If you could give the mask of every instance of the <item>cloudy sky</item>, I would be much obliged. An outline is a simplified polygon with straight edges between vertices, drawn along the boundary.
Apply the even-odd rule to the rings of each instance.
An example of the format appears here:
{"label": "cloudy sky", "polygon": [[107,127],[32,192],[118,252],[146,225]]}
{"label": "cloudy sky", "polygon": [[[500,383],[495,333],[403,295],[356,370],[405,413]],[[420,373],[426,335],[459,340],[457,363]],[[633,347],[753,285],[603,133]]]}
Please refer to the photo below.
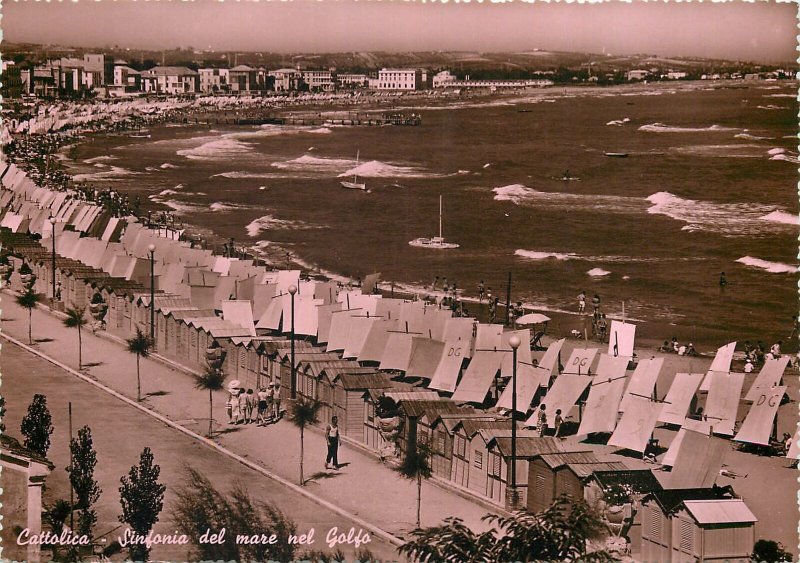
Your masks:
{"label": "cloudy sky", "polygon": [[599,52],[618,54],[644,53],[668,56],[695,56],[764,61],[796,60],[797,5],[790,2],[765,1],[712,3],[708,2],[608,2],[600,4],[530,3],[424,2],[360,0],[313,0],[238,2],[209,0],[144,2],[127,0],[110,1],[42,2],[24,1],[4,2],[2,25],[5,40],[83,46],[116,46],[157,49],[192,46],[196,49],[287,52],[404,51],[451,50],[490,51],[516,51],[532,49]]}

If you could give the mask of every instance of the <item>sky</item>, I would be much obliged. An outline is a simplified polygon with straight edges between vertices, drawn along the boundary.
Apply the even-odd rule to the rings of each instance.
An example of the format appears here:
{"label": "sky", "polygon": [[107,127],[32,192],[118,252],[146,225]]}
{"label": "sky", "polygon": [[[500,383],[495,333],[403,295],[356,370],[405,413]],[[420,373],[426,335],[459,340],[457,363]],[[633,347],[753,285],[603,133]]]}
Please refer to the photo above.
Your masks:
{"label": "sky", "polygon": [[179,1],[147,1],[115,0],[63,2],[4,1],[2,24],[4,40],[88,47],[118,46],[154,50],[191,46],[198,49],[304,53],[371,51],[449,51],[514,52],[534,49],[619,54],[643,53],[664,56],[690,56],[772,62],[796,61],[797,4],[772,0],[712,2],[614,1],[595,4],[559,3],[422,2],[362,0],[225,1],[211,0]]}

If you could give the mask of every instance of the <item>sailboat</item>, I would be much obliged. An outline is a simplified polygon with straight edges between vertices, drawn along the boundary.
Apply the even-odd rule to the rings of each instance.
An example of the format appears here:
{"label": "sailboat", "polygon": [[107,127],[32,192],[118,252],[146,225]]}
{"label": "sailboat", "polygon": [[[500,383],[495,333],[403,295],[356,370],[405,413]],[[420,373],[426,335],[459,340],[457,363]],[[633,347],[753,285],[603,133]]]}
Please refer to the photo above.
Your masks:
{"label": "sailboat", "polygon": [[423,238],[425,237],[419,238],[409,241],[409,245],[416,247],[438,249],[452,249],[459,248],[459,244],[445,241],[442,235],[442,197],[440,194],[439,201],[439,237]]}
{"label": "sailboat", "polygon": [[[366,187],[365,183],[359,183],[357,174],[354,174],[353,180],[352,182],[344,181],[340,182],[341,187],[348,189],[362,190],[366,191]],[[356,166],[357,170],[359,163],[360,150],[357,153]]]}

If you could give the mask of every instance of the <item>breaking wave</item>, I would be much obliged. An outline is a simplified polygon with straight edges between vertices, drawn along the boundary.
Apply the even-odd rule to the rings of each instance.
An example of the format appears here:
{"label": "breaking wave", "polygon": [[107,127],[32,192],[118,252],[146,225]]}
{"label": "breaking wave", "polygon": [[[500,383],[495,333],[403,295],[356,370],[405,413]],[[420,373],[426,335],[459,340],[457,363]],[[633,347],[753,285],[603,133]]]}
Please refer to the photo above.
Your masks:
{"label": "breaking wave", "polygon": [[790,274],[798,272],[798,268],[799,267],[779,262],[773,262],[749,256],[745,256],[736,260],[737,263],[741,263],[748,266],[761,269],[771,273],[786,273]]}
{"label": "breaking wave", "polygon": [[536,190],[520,184],[515,184],[493,189],[495,201],[509,201],[517,205],[545,207],[553,209],[561,209],[573,211],[577,209],[584,210],[599,210],[612,213],[635,213],[645,209],[645,203],[643,199],[633,197],[561,192],[547,192]]}
{"label": "breaking wave", "polygon": [[770,137],[757,136],[746,132],[742,133],[739,133],[733,136],[735,138],[750,140],[768,140],[772,138]]}
{"label": "breaking wave", "polygon": [[605,270],[601,268],[594,268],[586,272],[588,276],[595,277],[601,277],[609,275],[611,272],[607,270]]}
{"label": "breaking wave", "polygon": [[178,150],[177,154],[193,160],[224,160],[239,157],[243,154],[252,151],[252,145],[232,138],[226,138],[222,138],[207,142],[197,147],[186,149]]}
{"label": "breaking wave", "polygon": [[630,122],[630,118],[624,117],[626,118],[624,118],[620,120],[613,120],[606,123],[607,126],[621,126],[625,124],[626,123]]}
{"label": "breaking wave", "polygon": [[278,219],[271,215],[265,215],[254,220],[244,227],[250,237],[255,237],[264,231],[269,230],[293,230],[314,228],[314,227],[301,221]]}
{"label": "breaking wave", "polygon": [[99,172],[84,174],[78,174],[73,177],[73,181],[78,182],[103,180],[104,181],[114,181],[123,179],[130,176],[138,175],[141,173],[115,166],[111,166],[110,169]]}
{"label": "breaking wave", "polygon": [[83,162],[87,164],[92,164],[114,160],[118,160],[118,157],[109,155],[103,155],[83,160]]}
{"label": "breaking wave", "polygon": [[672,126],[661,123],[654,123],[652,124],[644,125],[639,127],[640,131],[659,133],[690,133],[735,131],[738,128],[726,127],[717,125],[713,125],[706,127],[688,127]]}
{"label": "breaking wave", "polygon": [[178,168],[178,166],[167,162],[168,163],[165,163],[161,164],[159,168],[164,169],[173,169]]}
{"label": "breaking wave", "polygon": [[573,253],[541,252],[543,251],[532,251],[521,249],[517,249],[514,255],[533,260],[545,260],[549,259],[562,260],[567,260],[580,258],[577,254]]}
{"label": "breaking wave", "polygon": [[775,222],[790,225],[797,226],[800,222],[798,215],[789,213],[784,211],[777,210],[760,217],[761,221],[762,220]]}
{"label": "breaking wave", "polygon": [[241,210],[249,209],[252,207],[247,205],[242,204],[238,204],[227,202],[215,202],[209,205],[209,210],[216,212],[225,212]]}
{"label": "breaking wave", "polygon": [[407,178],[438,177],[442,174],[431,173],[417,167],[393,165],[379,161],[369,161],[341,173],[338,177],[345,177],[355,175],[363,177],[382,178],[387,178],[402,177]]}
{"label": "breaking wave", "polygon": [[275,162],[270,165],[281,170],[322,173],[326,173],[337,174],[342,172],[355,164],[355,160],[347,159],[329,158],[317,157],[309,155],[305,155],[291,160],[280,162]]}

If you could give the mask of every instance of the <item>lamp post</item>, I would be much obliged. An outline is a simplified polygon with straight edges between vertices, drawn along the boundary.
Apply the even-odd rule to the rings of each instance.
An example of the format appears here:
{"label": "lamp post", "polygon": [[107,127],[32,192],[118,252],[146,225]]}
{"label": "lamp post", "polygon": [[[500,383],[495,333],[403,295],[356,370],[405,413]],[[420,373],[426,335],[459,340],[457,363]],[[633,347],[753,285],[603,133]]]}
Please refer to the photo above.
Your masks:
{"label": "lamp post", "polygon": [[52,294],[53,304],[56,300],[56,233],[56,217],[50,217],[49,219],[52,229]]}
{"label": "lamp post", "polygon": [[155,307],[154,296],[155,292],[154,283],[154,259],[155,245],[151,243],[148,247],[150,258],[150,295],[151,299],[150,306],[150,338],[152,343],[155,344]]}
{"label": "lamp post", "polygon": [[512,410],[511,414],[512,418],[511,453],[511,478],[507,496],[509,508],[515,510],[519,502],[519,498],[516,486],[516,420],[515,420],[517,409],[517,354],[521,341],[518,336],[514,335],[509,338],[509,343],[513,352],[512,391]]}
{"label": "lamp post", "polygon": [[295,352],[295,295],[297,292],[297,287],[293,284],[289,286],[288,290],[291,297],[291,372],[290,393],[290,397],[292,400],[296,399],[296,375]]}

